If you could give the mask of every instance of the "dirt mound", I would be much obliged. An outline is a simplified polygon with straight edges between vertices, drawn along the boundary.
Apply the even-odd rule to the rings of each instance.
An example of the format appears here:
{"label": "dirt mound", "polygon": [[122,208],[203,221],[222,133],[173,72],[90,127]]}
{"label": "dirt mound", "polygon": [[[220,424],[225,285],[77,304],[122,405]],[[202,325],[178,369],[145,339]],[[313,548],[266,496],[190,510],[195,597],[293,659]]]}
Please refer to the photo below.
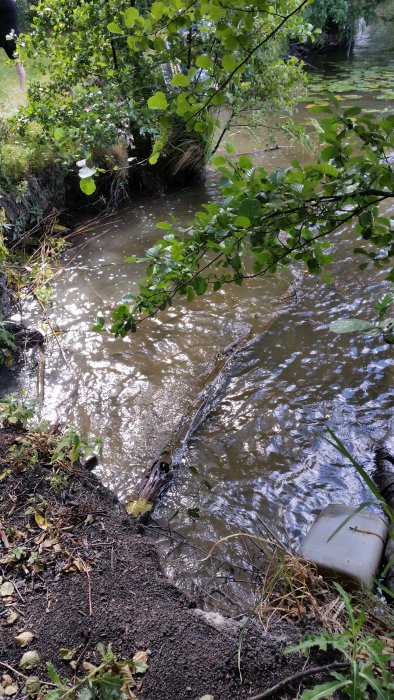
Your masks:
{"label": "dirt mound", "polygon": [[[147,652],[147,671],[136,678],[133,692],[137,697],[152,700],[197,700],[205,694],[212,694],[215,700],[226,700],[249,697],[301,668],[305,662],[295,655],[285,657],[282,649],[299,635],[286,626],[264,636],[257,627],[249,631],[242,653],[243,681],[241,685],[237,664],[239,623],[228,623],[217,615],[212,625],[206,623],[204,614],[194,611],[195,603],[174,587],[162,573],[155,548],[149,540],[142,536],[115,497],[88,471],[61,463],[51,464],[47,437],[9,429],[2,432],[0,440],[0,634],[0,657],[3,671],[19,686],[15,698],[25,696],[23,675],[33,674],[49,681],[46,662],[51,662],[63,678],[82,678],[87,664],[100,663],[96,644],[111,645],[117,659],[130,659],[138,652]],[[40,661],[33,671],[25,671],[19,666],[22,655],[27,651],[37,651]],[[14,638],[26,630],[35,636],[24,649],[19,646]]]}

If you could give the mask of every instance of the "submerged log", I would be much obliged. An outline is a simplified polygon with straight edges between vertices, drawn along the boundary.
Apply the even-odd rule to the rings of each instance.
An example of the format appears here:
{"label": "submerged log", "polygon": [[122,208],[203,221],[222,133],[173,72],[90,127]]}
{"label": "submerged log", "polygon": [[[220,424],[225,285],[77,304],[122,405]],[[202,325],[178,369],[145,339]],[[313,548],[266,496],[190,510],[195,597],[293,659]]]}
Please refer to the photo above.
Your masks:
{"label": "submerged log", "polygon": [[[384,448],[377,448],[375,454],[375,467],[374,479],[383,498],[394,515],[394,457]],[[389,535],[385,550],[385,559],[388,567],[384,582],[385,586],[394,594],[394,522],[389,523]]]}
{"label": "submerged log", "polygon": [[238,358],[241,351],[255,341],[256,337],[252,337],[251,327],[249,327],[240,335],[217,356],[215,364],[208,376],[206,387],[198,396],[188,413],[184,416],[174,432],[170,442],[150,465],[130,496],[126,507],[129,513],[135,517],[142,517],[151,510],[155,502],[167,487],[182,464],[186,448],[191,438],[220,400],[231,376],[230,371]]}
{"label": "submerged log", "polygon": [[295,279],[284,294],[279,299],[281,306],[269,319],[263,332],[252,336],[252,330],[249,326],[217,356],[216,362],[208,376],[206,386],[193,403],[192,407],[176,428],[170,441],[148,467],[145,473],[130,495],[126,507],[130,515],[144,521],[149,518],[149,513],[162,493],[167,489],[183,462],[186,449],[191,438],[204,422],[213,409],[218,405],[231,378],[231,370],[245,349],[260,341],[272,323],[292,305],[298,301],[298,294],[306,271],[302,269],[295,272]]}

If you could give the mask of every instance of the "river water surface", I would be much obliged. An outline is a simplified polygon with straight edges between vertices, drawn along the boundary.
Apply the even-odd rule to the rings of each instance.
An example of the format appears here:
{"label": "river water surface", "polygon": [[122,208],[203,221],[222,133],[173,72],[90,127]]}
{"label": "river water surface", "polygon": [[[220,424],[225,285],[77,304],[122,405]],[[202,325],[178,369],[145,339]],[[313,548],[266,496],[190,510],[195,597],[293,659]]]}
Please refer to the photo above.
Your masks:
{"label": "river water surface", "polygon": [[[369,497],[356,474],[322,438],[326,425],[333,429],[356,457],[370,470],[375,446],[385,442],[393,447],[393,351],[375,339],[333,335],[328,329],[330,322],[347,315],[373,319],[373,306],[388,287],[382,272],[360,272],[353,258],[354,235],[350,227],[338,231],[332,239],[335,258],[329,284],[306,276],[295,299],[284,308],[283,298],[297,271],[288,271],[199,299],[192,305],[178,301],[171,310],[144,324],[136,335],[123,341],[89,331],[97,311],[106,312],[126,293],[135,291],[141,268],[123,262],[127,256],[142,254],[159,236],[154,223],[173,216],[186,223],[203,203],[218,196],[217,176],[210,170],[205,184],[159,200],[138,204],[108,223],[66,255],[65,270],[55,284],[57,300],[50,317],[64,333],[59,344],[52,341],[47,349],[43,418],[75,424],[81,432],[101,436],[106,446],[97,474],[125,501],[146,467],[170,437],[177,424],[204,385],[217,353],[249,325],[259,339],[242,353],[232,369],[225,395],[189,444],[183,470],[154,512],[158,524],[165,529],[170,521],[174,540],[158,529],[161,550],[167,569],[182,586],[190,587],[192,578],[208,596],[214,593],[216,579],[231,578],[231,569],[211,571],[200,559],[208,548],[219,538],[240,530],[253,531],[257,515],[262,518],[277,532],[296,546],[320,509],[330,502],[357,504]],[[335,65],[320,60],[318,70],[311,71],[311,102],[321,99],[321,87],[331,82],[347,104],[357,104],[368,110],[392,109],[389,90],[393,90],[394,65],[391,34],[384,26],[360,32],[352,61],[337,58]],[[296,146],[283,143],[279,150],[263,152],[264,134],[241,129],[233,136],[238,152],[254,152],[254,160],[272,168],[288,165],[293,158],[310,158]],[[192,520],[186,510],[198,507],[200,519]],[[229,556],[244,556],[236,544]],[[300,119],[307,117],[307,109],[300,107]],[[182,537],[188,538],[188,547],[178,543]]]}

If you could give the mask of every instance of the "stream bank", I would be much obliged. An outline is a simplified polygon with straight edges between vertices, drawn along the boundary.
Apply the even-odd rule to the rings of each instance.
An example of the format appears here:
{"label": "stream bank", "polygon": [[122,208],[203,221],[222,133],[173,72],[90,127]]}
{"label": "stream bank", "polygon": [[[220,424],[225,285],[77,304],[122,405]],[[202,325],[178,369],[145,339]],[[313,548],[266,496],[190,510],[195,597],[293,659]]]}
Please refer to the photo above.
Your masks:
{"label": "stream bank", "polygon": [[[242,647],[242,684],[237,663],[239,636],[245,620],[232,620],[196,610],[196,602],[177,589],[163,574],[154,545],[140,533],[114,495],[77,462],[73,467],[65,458],[51,465],[54,440],[58,438],[57,428],[45,435],[7,426],[0,432],[0,583],[1,587],[0,650],[1,665],[17,686],[14,699],[26,697],[20,665],[22,655],[26,650],[38,652],[39,663],[27,673],[48,681],[46,662],[51,662],[62,677],[84,676],[83,663],[98,664],[97,643],[111,644],[118,659],[129,659],[137,652],[147,653],[147,672],[135,679],[137,697],[152,700],[197,700],[205,694],[212,694],[215,700],[246,699],[303,669],[305,662],[298,654],[283,656],[283,649],[307,632],[316,631],[318,624],[306,616],[298,625],[281,622],[273,624],[266,633],[255,623],[250,626]],[[26,648],[19,647],[14,638],[26,630],[33,635]],[[319,654],[314,661],[327,663],[327,658]]]}

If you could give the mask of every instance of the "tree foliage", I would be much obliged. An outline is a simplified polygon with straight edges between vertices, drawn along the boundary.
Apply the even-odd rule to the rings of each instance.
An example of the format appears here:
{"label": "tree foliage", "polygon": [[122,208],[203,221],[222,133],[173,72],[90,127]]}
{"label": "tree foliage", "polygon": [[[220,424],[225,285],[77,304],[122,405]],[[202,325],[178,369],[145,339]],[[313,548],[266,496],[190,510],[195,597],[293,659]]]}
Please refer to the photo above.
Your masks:
{"label": "tree foliage", "polygon": [[132,144],[143,139],[154,145],[149,153],[151,165],[157,161],[163,148],[180,122],[187,132],[200,134],[210,144],[218,124],[219,111],[225,106],[227,124],[245,110],[246,94],[248,112],[263,105],[287,107],[292,105],[304,81],[301,64],[294,58],[284,58],[288,36],[306,40],[311,32],[297,9],[306,5],[310,0],[278,0],[272,5],[263,0],[246,3],[241,0],[213,0],[209,3],[202,0],[163,0],[152,2],[141,0],[132,4],[127,0],[48,0],[37,4],[31,34],[24,37],[25,53],[41,63],[48,79],[32,82],[29,93],[29,105],[19,122],[22,131],[31,122],[39,124],[45,137],[53,140],[70,159],[78,160],[90,153],[94,146],[113,144],[122,134]]}
{"label": "tree foliage", "polygon": [[313,27],[321,30],[322,36],[316,43],[323,46],[327,36],[336,37],[339,43],[347,43],[351,37],[354,37],[358,23],[362,19],[368,23],[375,19],[377,8],[384,3],[384,0],[347,0],[315,0],[305,11],[305,19],[311,23]]}
{"label": "tree foliage", "polygon": [[[32,84],[28,108],[20,120],[21,129],[30,122],[38,122],[43,132],[80,165],[84,192],[93,193],[95,170],[88,158],[94,146],[114,143],[121,135],[132,145],[144,138],[150,144],[147,157],[153,166],[164,153],[179,123],[186,134],[200,135],[214,152],[228,126],[240,116],[265,106],[290,106],[303,79],[299,61],[284,57],[284,43],[289,37],[305,40],[313,30],[302,18],[310,0],[281,0],[270,6],[266,1],[214,0],[209,3],[198,0],[173,0],[130,2],[123,0],[73,0],[67,3],[49,0],[37,4],[33,35],[25,38],[27,54],[35,55],[51,68],[47,81]],[[363,256],[362,269],[371,262],[379,267],[388,263],[394,251],[391,221],[380,213],[379,204],[394,195],[394,177],[387,152],[394,146],[394,117],[376,121],[353,107],[338,115],[336,103],[318,126],[321,149],[315,164],[304,166],[295,161],[290,168],[271,173],[254,165],[245,155],[235,161],[230,153],[213,160],[223,177],[222,203],[207,204],[186,230],[164,221],[157,225],[165,234],[139,261],[147,264],[147,272],[136,297],[128,295],[114,311],[110,330],[121,337],[134,330],[142,319],[170,305],[176,295],[185,295],[188,300],[233,282],[240,285],[247,278],[273,272],[279,267],[302,261],[311,273],[318,273],[330,263],[330,234],[355,219],[355,230],[363,242],[355,251]],[[99,316],[94,328],[101,331],[106,321]]]}
{"label": "tree foliage", "polygon": [[[214,163],[223,176],[222,193],[223,203],[206,204],[187,229],[174,228],[172,223],[161,222],[156,225],[166,234],[141,259],[129,258],[130,262],[147,263],[147,273],[137,296],[127,295],[113,313],[111,331],[122,336],[135,329],[141,320],[171,305],[175,296],[185,295],[189,301],[211,289],[218,290],[230,283],[242,284],[244,280],[275,271],[280,267],[302,262],[311,274],[322,273],[327,278],[326,266],[330,264],[330,234],[353,222],[360,241],[354,251],[361,257],[360,269],[365,269],[369,263],[381,268],[390,264],[394,251],[394,234],[391,220],[381,214],[379,204],[394,196],[394,174],[387,154],[394,146],[394,117],[390,116],[375,122],[355,107],[338,114],[334,105],[320,122],[320,150],[316,163],[303,166],[296,161],[288,168],[269,173],[262,167],[255,167],[246,155],[234,161],[230,155],[217,157]],[[105,326],[102,318],[98,323],[97,330]],[[387,275],[394,282],[394,269]]]}

